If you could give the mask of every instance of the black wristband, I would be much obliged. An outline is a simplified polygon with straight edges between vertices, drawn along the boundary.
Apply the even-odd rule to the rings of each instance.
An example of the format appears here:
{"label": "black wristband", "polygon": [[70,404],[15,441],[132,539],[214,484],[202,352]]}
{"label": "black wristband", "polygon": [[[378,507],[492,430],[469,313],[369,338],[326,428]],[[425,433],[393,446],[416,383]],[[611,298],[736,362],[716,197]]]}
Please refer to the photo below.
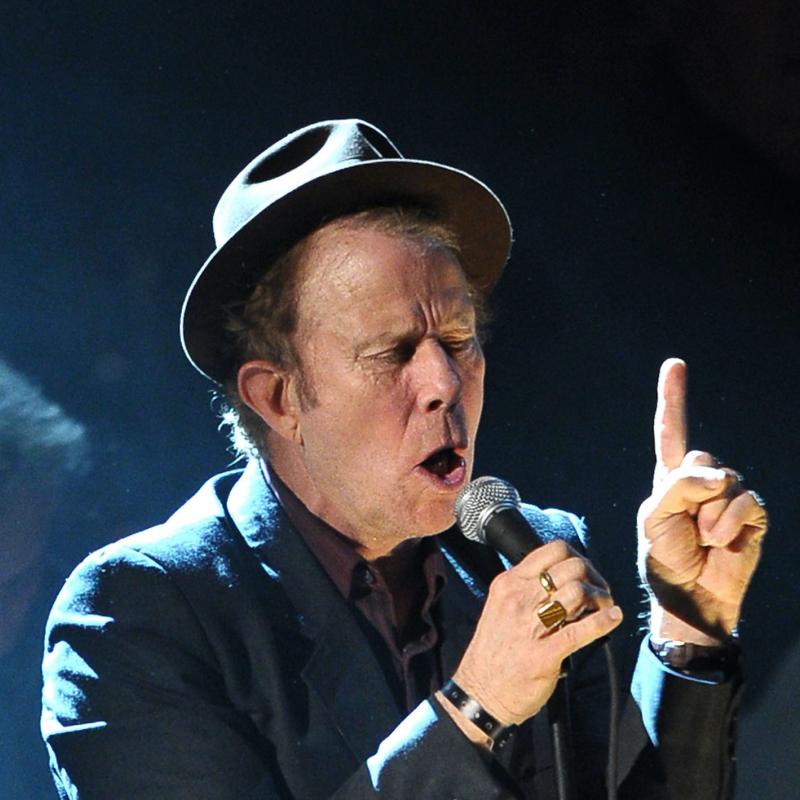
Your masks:
{"label": "black wristband", "polygon": [[442,693],[458,710],[462,715],[478,727],[490,740],[489,749],[493,750],[502,748],[516,728],[516,725],[505,725],[491,715],[481,706],[479,702],[461,689],[451,678],[442,688]]}

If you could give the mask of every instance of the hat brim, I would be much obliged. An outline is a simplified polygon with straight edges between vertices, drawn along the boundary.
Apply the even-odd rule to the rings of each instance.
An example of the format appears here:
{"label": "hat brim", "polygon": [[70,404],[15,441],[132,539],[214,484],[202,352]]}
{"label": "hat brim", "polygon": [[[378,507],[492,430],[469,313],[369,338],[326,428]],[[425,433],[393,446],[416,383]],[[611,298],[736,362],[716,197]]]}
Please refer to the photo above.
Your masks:
{"label": "hat brim", "polygon": [[482,291],[489,292],[498,280],[508,257],[511,245],[511,226],[503,205],[487,186],[465,172],[436,163],[398,158],[341,164],[283,195],[260,211],[208,258],[189,288],[181,314],[181,339],[186,355],[198,371],[219,384],[231,377],[233,365],[227,363],[223,344],[225,337],[226,309],[248,297],[265,268],[276,258],[325,221],[364,208],[410,202],[429,208],[458,235],[464,268],[470,281]]}

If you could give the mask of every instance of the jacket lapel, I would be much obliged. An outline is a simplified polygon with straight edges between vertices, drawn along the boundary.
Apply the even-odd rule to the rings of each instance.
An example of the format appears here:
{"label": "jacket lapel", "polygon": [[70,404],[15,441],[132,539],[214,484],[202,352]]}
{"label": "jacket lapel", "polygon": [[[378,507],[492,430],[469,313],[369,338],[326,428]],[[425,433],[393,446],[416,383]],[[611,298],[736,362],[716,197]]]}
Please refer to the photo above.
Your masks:
{"label": "jacket lapel", "polygon": [[307,640],[309,656],[306,662],[298,667],[304,681],[326,709],[332,723],[357,761],[361,762],[374,753],[383,737],[397,725],[402,716],[378,661],[352,610],[294,528],[269,487],[258,462],[251,461],[230,494],[227,503],[228,518],[240,532],[259,560],[266,573],[279,582],[294,614],[292,625]]}
{"label": "jacket lapel", "polygon": [[[386,734],[397,726],[404,715],[393,695],[383,669],[357,619],[357,612],[350,608],[284,513],[262,473],[259,463],[252,461],[231,491],[226,505],[229,521],[237,528],[258,559],[267,576],[278,582],[292,614],[289,623],[275,622],[276,627],[289,626],[306,641],[306,660],[297,669],[310,691],[326,709],[331,725],[358,764],[373,754]],[[482,545],[471,546],[458,532],[449,531],[439,538],[446,565],[447,585],[438,602],[438,622],[442,637],[441,651],[443,675],[448,678],[455,671],[474,632],[491,578],[503,567],[492,552]],[[353,765],[342,764],[343,775],[351,773]]]}

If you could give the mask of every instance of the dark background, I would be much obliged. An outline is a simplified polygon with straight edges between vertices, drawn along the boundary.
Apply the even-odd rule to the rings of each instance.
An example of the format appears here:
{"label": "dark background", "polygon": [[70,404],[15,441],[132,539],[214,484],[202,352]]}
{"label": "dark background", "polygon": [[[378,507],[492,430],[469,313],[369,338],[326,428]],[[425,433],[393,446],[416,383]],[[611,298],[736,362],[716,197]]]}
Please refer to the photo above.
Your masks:
{"label": "dark background", "polygon": [[57,515],[49,556],[60,580],[89,549],[163,519],[205,479],[232,460],[210,410],[210,387],[185,361],[177,340],[177,320],[185,288],[212,248],[211,213],[222,190],[249,159],[287,132],[319,119],[358,115],[384,129],[406,155],[457,165],[486,181],[507,204],[517,238],[506,276],[495,296],[496,321],[488,348],[487,405],[479,443],[478,472],[506,476],[533,503],[571,508],[589,519],[597,556],[628,616],[619,641],[630,665],[641,602],[635,575],[635,512],[649,490],[653,459],[651,427],[658,367],[664,356],[681,355],[690,365],[691,446],[713,451],[743,472],[768,501],[772,527],[763,561],[749,596],[742,625],[749,685],[741,724],[739,797],[786,798],[796,790],[800,601],[797,591],[800,523],[795,496],[797,447],[800,142],[800,16],[797,5],[782,0],[707,2],[700,11],[679,0],[611,4],[586,2],[384,4],[354,0],[333,3],[73,2],[21,4],[3,10],[0,56],[0,181],[0,352],[89,428],[93,467]]}

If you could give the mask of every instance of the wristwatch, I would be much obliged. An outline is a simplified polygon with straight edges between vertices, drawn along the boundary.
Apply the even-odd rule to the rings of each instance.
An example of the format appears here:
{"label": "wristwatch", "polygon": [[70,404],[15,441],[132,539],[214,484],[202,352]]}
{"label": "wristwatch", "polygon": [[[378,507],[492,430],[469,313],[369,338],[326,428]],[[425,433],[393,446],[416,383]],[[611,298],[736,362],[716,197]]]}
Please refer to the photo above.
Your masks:
{"label": "wristwatch", "polygon": [[650,648],[664,665],[691,676],[714,678],[722,680],[732,675],[738,668],[741,649],[737,638],[732,636],[725,642],[719,645],[702,645],[676,640],[650,640]]}

